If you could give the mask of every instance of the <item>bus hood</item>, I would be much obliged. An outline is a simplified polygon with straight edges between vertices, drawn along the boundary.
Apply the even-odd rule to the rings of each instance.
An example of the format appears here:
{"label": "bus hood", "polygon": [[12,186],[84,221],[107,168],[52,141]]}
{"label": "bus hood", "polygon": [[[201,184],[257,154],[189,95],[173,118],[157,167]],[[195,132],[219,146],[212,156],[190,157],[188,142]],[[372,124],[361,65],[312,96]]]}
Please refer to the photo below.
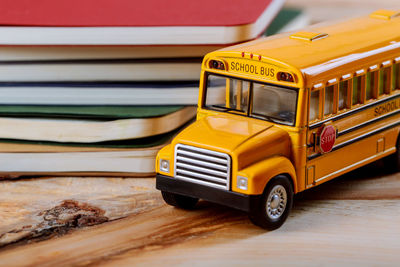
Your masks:
{"label": "bus hood", "polygon": [[237,164],[239,170],[268,157],[276,155],[284,156],[289,158],[291,153],[291,141],[288,133],[282,129],[269,122],[235,115],[225,114],[227,115],[210,116],[195,122],[180,133],[173,141],[173,146],[179,143],[198,147],[230,154]]}
{"label": "bus hood", "polygon": [[243,144],[249,139],[266,130],[274,126],[273,124],[268,122],[235,115],[225,114],[216,116],[209,116],[195,122],[185,129],[174,139],[174,143],[181,143],[227,153],[230,153]]}

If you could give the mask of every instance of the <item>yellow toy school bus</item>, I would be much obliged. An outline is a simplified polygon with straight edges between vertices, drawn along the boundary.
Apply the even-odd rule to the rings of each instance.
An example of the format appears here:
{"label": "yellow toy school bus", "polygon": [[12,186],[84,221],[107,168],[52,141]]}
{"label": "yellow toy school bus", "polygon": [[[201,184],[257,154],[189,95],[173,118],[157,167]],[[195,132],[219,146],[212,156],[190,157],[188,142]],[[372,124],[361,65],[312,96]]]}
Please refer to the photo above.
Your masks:
{"label": "yellow toy school bus", "polygon": [[161,150],[157,157],[156,188],[161,190],[164,200],[171,205],[187,209],[193,208],[199,198],[248,212],[252,222],[266,229],[274,229],[280,227],[289,214],[295,194],[318,185],[385,156],[389,167],[399,171],[400,164],[400,13],[380,9],[368,16],[333,25],[312,28],[307,31],[261,39],[210,53],[205,57],[202,66],[197,120],[173,139],[172,143]]}

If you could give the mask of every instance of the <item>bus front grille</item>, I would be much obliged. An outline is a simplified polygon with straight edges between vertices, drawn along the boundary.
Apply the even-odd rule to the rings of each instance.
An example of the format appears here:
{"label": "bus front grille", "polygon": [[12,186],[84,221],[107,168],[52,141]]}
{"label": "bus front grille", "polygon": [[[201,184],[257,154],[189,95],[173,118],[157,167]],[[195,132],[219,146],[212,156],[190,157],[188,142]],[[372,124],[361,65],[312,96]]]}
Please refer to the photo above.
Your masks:
{"label": "bus front grille", "polygon": [[175,155],[174,174],[175,178],[184,180],[199,184],[221,189],[229,190],[230,184],[230,169],[231,161],[229,155],[227,154],[214,151],[181,144],[177,144],[175,148]]}

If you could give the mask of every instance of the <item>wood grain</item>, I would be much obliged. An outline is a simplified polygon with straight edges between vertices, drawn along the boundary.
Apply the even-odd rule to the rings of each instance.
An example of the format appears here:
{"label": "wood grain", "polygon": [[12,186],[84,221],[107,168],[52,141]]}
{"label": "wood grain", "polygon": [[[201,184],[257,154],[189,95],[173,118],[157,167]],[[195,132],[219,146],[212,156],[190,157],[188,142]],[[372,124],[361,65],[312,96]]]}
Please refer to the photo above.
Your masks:
{"label": "wood grain", "polygon": [[155,189],[154,179],[138,178],[133,179],[100,177],[85,178],[81,177],[64,177],[52,178],[43,178],[7,180],[0,181],[0,248],[4,246],[22,239],[37,237],[50,234],[54,231],[71,229],[82,226],[75,225],[73,221],[81,220],[90,216],[91,220],[96,220],[97,215],[109,220],[119,219],[163,204],[160,194]]}
{"label": "wood grain", "polygon": [[165,206],[145,209],[141,212],[123,219],[75,231],[65,236],[29,245],[3,250],[0,254],[0,266],[68,266],[72,265],[83,266],[136,266],[187,265],[202,266],[239,266],[243,265],[264,266],[266,262],[275,265],[289,265],[296,264],[301,266],[356,264],[390,266],[400,260],[400,226],[400,173],[385,174],[379,162],[351,173],[305,193],[298,198],[292,213],[282,228],[272,232],[268,232],[252,225],[248,220],[245,213],[203,202],[197,210],[189,212]]}

